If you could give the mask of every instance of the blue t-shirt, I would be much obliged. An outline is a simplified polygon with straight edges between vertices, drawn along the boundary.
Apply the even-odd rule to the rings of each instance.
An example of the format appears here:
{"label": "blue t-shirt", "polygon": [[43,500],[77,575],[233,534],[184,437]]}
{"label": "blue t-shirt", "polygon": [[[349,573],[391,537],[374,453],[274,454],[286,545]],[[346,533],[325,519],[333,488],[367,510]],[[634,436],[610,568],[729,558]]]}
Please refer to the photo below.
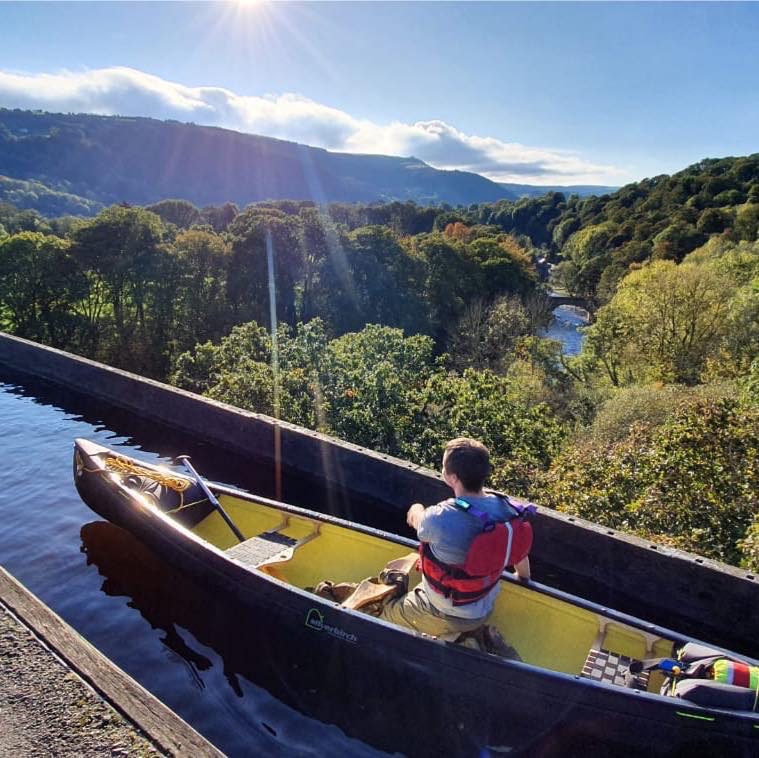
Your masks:
{"label": "blue t-shirt", "polygon": [[[426,509],[417,532],[420,541],[428,543],[435,557],[447,564],[459,565],[465,563],[468,550],[476,536],[482,532],[482,521],[454,505],[453,497]],[[500,582],[483,598],[477,602],[455,607],[451,601],[430,587],[422,577],[422,584],[426,591],[430,601],[436,608],[445,614],[465,618],[478,618],[486,616],[490,613],[500,588]],[[491,515],[497,520],[505,521],[513,512],[504,500],[494,495],[468,496],[462,499]]]}

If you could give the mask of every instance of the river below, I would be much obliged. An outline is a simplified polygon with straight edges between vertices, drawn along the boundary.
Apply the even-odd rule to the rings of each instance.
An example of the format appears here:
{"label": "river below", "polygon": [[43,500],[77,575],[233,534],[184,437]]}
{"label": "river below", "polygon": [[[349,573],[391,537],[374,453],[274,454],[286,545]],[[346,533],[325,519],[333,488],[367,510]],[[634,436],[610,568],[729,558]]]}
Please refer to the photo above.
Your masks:
{"label": "river below", "polygon": [[581,352],[584,335],[578,330],[582,327],[587,325],[588,321],[586,312],[581,309],[570,306],[561,306],[555,309],[553,320],[540,336],[546,337],[557,340],[562,343],[564,353],[569,356],[575,356]]}

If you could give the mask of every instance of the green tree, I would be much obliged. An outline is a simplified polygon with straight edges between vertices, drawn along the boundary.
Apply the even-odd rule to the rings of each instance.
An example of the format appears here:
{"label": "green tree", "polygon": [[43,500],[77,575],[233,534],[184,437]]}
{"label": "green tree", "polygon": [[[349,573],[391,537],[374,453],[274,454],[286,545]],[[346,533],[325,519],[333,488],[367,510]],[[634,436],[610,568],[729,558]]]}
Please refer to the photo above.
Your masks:
{"label": "green tree", "polygon": [[746,568],[753,571],[759,571],[759,517],[755,518],[744,539],[738,543],[742,553],[742,559],[741,564]]}
{"label": "green tree", "polygon": [[319,373],[327,345],[323,323],[317,319],[307,324],[299,323],[295,329],[285,324],[280,325],[278,333],[278,362],[274,361],[271,334],[254,322],[238,325],[218,344],[207,342],[177,356],[170,379],[173,384],[249,410],[270,415],[312,428],[325,429],[324,400],[319,383]]}
{"label": "green tree", "polygon": [[229,263],[230,249],[226,241],[214,233],[199,228],[179,233],[171,248],[179,267],[179,288],[176,294],[177,316],[176,338],[183,347],[191,347],[197,343],[220,338],[228,327],[229,309],[226,300],[227,267]]}
{"label": "green tree", "polygon": [[737,212],[734,228],[735,232],[740,240],[756,241],[759,235],[759,203],[748,203],[739,208]]}
{"label": "green tree", "polygon": [[732,563],[740,563],[755,547],[753,525],[759,502],[759,412],[729,399],[713,400],[699,399],[682,406],[662,425],[652,428],[634,425],[626,438],[610,447],[597,443],[582,443],[569,448],[559,456],[532,495],[549,506],[620,529],[637,532],[642,536]]}
{"label": "green tree", "polygon": [[696,225],[696,229],[700,232],[707,234],[721,233],[732,224],[732,216],[721,209],[713,208],[708,208],[702,212]]}
{"label": "green tree", "polygon": [[0,320],[5,320],[10,330],[19,336],[43,342],[58,347],[69,347],[77,325],[73,312],[74,304],[84,296],[86,283],[70,253],[70,243],[54,236],[33,232],[22,232],[0,239]]}
{"label": "green tree", "polygon": [[560,425],[546,404],[532,407],[518,398],[511,382],[490,372],[465,371],[461,377],[445,371],[445,357],[435,358],[432,338],[420,335],[405,338],[401,330],[374,324],[327,342],[323,323],[316,319],[293,330],[283,325],[278,336],[279,372],[275,375],[270,336],[254,322],[236,327],[217,345],[205,343],[177,357],[171,379],[176,385],[259,412],[273,414],[381,452],[398,455],[421,464],[437,466],[446,439],[469,432],[490,444],[498,468],[493,482],[518,485],[523,492],[534,471],[546,467],[564,436]]}
{"label": "green tree", "polygon": [[562,219],[554,228],[552,234],[552,243],[556,249],[561,249],[573,233],[577,231],[580,225],[580,220],[575,216],[571,215]]}
{"label": "green tree", "polygon": [[447,239],[440,233],[416,237],[412,248],[426,261],[424,291],[428,314],[430,331],[439,345],[444,344],[451,325],[456,323],[465,309],[466,303],[481,295],[483,288],[481,269],[473,259],[467,254],[465,245]]}
{"label": "green tree", "polygon": [[518,339],[532,333],[531,317],[521,300],[515,296],[503,296],[487,307],[482,299],[477,299],[468,305],[451,336],[449,342],[452,364],[461,369],[469,368],[480,369],[489,368],[497,373],[504,373],[514,358],[514,349]]}
{"label": "green tree", "polygon": [[518,293],[524,294],[533,287],[537,279],[537,273],[527,251],[510,234],[500,238],[486,237],[476,239],[468,245],[469,253],[479,265],[483,292],[483,296],[489,300],[499,295]]}
{"label": "green tree", "polygon": [[682,221],[678,221],[666,227],[654,239],[653,253],[655,258],[668,260],[681,261],[687,254],[701,245],[706,241],[706,237],[691,224]]}
{"label": "green tree", "polygon": [[204,207],[201,211],[201,216],[203,221],[211,226],[216,233],[224,232],[239,213],[238,207],[234,203],[228,202],[219,207],[213,206]]}
{"label": "green tree", "polygon": [[424,389],[415,435],[408,438],[404,447],[404,457],[431,466],[438,467],[442,449],[447,440],[464,434],[482,440],[490,450],[493,469],[491,484],[515,492],[525,493],[536,472],[546,468],[560,446],[563,436],[560,425],[546,405],[528,406],[516,399],[510,381],[491,372],[468,369],[460,376],[437,372],[430,377]]}
{"label": "green tree", "polygon": [[169,342],[172,328],[177,269],[165,245],[165,229],[159,217],[141,208],[113,206],[75,230],[71,252],[88,277],[91,301],[85,304],[84,309],[93,329],[88,351],[110,363],[155,375],[164,375],[169,357]]}
{"label": "green tree", "polygon": [[189,229],[191,226],[202,223],[202,217],[200,212],[193,204],[186,200],[178,199],[167,199],[146,207],[146,210],[156,214],[165,222],[172,224],[181,229]]}
{"label": "green tree", "polygon": [[155,215],[141,209],[115,206],[104,211],[91,221],[77,229],[73,238],[72,253],[83,267],[91,271],[102,280],[108,292],[116,329],[122,334],[126,334],[135,318],[144,324],[147,289],[154,273],[153,265],[164,237],[164,231],[160,219]]}
{"label": "green tree", "polygon": [[346,253],[348,257],[357,298],[361,305],[361,327],[366,323],[376,323],[403,328],[412,332],[420,330],[424,324],[424,309],[421,293],[424,276],[424,262],[411,251],[407,251],[392,232],[381,227],[373,226],[358,229],[348,235]]}
{"label": "green tree", "polygon": [[604,268],[611,259],[610,252],[614,238],[618,231],[617,225],[610,222],[606,222],[585,227],[574,233],[563,246],[561,253],[563,258],[571,263],[572,267],[566,267],[562,273],[573,294],[593,299],[596,289]]}
{"label": "green tree", "polygon": [[620,368],[624,368],[628,377],[640,380],[650,379],[689,384],[698,382],[708,356],[716,349],[724,333],[725,318],[728,310],[725,295],[729,285],[725,278],[707,268],[691,264],[677,265],[670,261],[658,261],[628,275],[621,283],[610,305],[599,311],[596,324],[588,330],[588,353],[604,361],[612,382],[620,383]]}
{"label": "green tree", "polygon": [[401,330],[377,325],[367,325],[362,331],[345,335],[329,343],[321,368],[321,389],[326,403],[328,428],[339,437],[370,448],[397,455],[403,452],[403,442],[415,436],[422,390],[430,376],[437,370],[433,355],[434,344],[431,338],[420,335],[405,338]]}
{"label": "green tree", "polygon": [[587,265],[591,260],[605,254],[609,248],[611,240],[617,231],[617,226],[609,222],[586,227],[575,233],[569,238],[562,249],[562,257],[572,261],[581,269]]}
{"label": "green tree", "polygon": [[564,292],[572,296],[580,296],[584,289],[580,274],[580,270],[576,264],[569,260],[564,260],[554,266],[550,273],[550,283],[552,288],[560,292]]}
{"label": "green tree", "polygon": [[277,210],[249,208],[234,219],[229,228],[232,246],[227,283],[227,296],[232,307],[234,320],[238,322],[254,320],[260,323],[269,323],[269,254],[273,263],[274,296],[277,319],[293,325],[296,321],[296,285],[300,279],[303,263],[302,252],[299,241],[299,223],[297,218]]}
{"label": "green tree", "polygon": [[329,279],[325,272],[325,268],[344,271],[347,279],[347,264],[338,230],[330,217],[314,208],[302,208],[299,213],[301,224],[301,245],[303,253],[303,272],[300,293],[299,318],[306,323],[318,314],[327,315],[329,311],[331,292],[329,287],[323,286]]}

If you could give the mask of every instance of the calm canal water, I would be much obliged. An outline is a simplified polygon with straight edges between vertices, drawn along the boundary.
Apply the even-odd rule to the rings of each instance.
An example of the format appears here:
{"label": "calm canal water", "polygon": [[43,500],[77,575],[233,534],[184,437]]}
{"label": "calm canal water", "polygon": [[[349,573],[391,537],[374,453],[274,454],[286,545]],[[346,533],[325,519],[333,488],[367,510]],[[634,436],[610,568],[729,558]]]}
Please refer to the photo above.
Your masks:
{"label": "calm canal water", "polygon": [[[261,660],[250,644],[234,608],[226,608],[169,567],[126,532],[101,520],[78,497],[71,474],[72,444],[75,437],[86,437],[139,455],[142,459],[166,461],[180,452],[190,453],[196,466],[212,478],[267,493],[269,476],[259,475],[249,465],[171,432],[68,393],[0,371],[0,456],[4,470],[0,502],[0,563],[88,640],[230,756],[264,756],[383,755],[340,721],[339,702],[329,703],[328,688],[312,711],[299,709],[298,680],[285,661]],[[286,476],[284,499],[297,502],[304,485]],[[320,507],[319,494],[309,489],[309,501]]]}

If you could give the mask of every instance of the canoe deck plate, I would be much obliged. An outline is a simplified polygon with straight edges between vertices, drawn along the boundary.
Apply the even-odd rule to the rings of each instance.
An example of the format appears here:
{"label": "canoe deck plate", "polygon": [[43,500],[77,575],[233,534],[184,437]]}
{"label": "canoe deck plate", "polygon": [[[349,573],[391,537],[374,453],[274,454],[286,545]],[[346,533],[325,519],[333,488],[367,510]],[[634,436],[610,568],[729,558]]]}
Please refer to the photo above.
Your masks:
{"label": "canoe deck plate", "polygon": [[256,566],[274,557],[296,544],[296,540],[274,531],[263,533],[238,544],[225,551],[227,555],[247,565]]}
{"label": "canoe deck plate", "polygon": [[[626,686],[625,675],[633,659],[629,657],[602,649],[591,649],[581,672],[581,676],[597,681],[601,681],[620,686]],[[648,683],[649,672],[642,672],[634,678],[632,687],[646,691]]]}

